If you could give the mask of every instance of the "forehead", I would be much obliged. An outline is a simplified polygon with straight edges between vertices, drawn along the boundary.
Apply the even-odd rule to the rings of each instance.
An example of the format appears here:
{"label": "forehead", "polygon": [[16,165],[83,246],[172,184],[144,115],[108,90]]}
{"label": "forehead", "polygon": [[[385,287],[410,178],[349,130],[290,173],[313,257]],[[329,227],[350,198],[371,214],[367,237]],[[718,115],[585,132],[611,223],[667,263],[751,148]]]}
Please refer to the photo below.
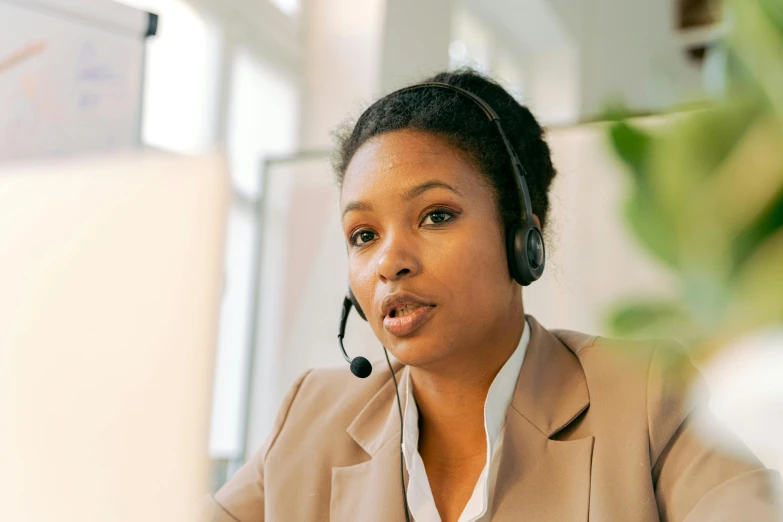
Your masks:
{"label": "forehead", "polygon": [[461,150],[434,134],[421,131],[405,129],[386,133],[373,137],[362,145],[356,152],[347,167],[341,190],[341,206],[352,200],[370,198],[383,195],[400,194],[405,188],[420,182],[436,179],[454,186],[464,193],[483,181],[483,177]]}

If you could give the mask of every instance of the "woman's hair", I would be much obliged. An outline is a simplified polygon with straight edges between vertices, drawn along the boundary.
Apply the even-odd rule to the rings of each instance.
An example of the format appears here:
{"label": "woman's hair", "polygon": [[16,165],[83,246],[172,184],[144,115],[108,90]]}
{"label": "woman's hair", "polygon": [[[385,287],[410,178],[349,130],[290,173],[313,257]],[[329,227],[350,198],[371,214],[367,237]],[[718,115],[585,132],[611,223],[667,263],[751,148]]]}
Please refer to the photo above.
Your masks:
{"label": "woman's hair", "polygon": [[[493,190],[504,233],[522,220],[518,193],[512,175],[510,159],[497,129],[476,103],[464,96],[445,88],[431,87],[412,90],[385,98],[368,109],[354,125],[346,124],[336,133],[337,147],[333,161],[337,185],[341,187],[348,165],[359,147],[372,137],[395,130],[410,129],[429,132],[441,137],[463,152],[486,178]],[[477,95],[490,105],[498,115],[505,133],[524,167],[532,205],[532,212],[540,219],[542,231],[546,226],[549,207],[548,191],[555,174],[548,146],[544,139],[542,129],[529,110],[520,104],[495,81],[469,68],[464,68],[453,72],[440,73],[422,82],[443,82],[463,88]]]}

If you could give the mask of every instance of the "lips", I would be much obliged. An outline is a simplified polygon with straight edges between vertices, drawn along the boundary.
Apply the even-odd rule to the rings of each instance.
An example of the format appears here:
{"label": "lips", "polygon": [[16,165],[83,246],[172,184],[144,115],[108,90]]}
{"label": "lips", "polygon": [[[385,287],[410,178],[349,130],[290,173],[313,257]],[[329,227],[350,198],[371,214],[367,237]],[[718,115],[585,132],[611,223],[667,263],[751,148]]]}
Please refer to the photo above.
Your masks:
{"label": "lips", "polygon": [[408,292],[397,292],[386,296],[383,300],[381,310],[384,317],[391,315],[394,310],[410,306],[416,307],[435,306],[415,294]]}
{"label": "lips", "polygon": [[382,308],[384,328],[392,334],[396,336],[403,336],[408,335],[419,328],[432,316],[435,305],[416,295],[408,292],[401,292],[388,295],[383,299]]}
{"label": "lips", "polygon": [[384,327],[389,333],[398,337],[402,337],[410,334],[418,329],[432,317],[435,307],[433,306],[420,306],[406,315],[398,317],[385,316],[383,321]]}

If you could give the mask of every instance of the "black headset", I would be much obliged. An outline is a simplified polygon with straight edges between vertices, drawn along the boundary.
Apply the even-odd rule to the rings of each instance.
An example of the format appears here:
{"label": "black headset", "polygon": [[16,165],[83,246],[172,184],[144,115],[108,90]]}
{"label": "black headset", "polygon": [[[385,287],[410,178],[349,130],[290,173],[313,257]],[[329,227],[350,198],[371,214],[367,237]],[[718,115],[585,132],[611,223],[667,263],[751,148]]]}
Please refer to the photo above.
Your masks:
{"label": "black headset", "polygon": [[[526,172],[502,128],[499,116],[483,99],[468,90],[442,82],[426,82],[397,90],[380,99],[364,112],[363,116],[377,104],[386,99],[405,92],[426,88],[441,88],[451,90],[471,100],[480,107],[489,120],[494,123],[508,153],[520,202],[520,208],[522,212],[522,222],[508,231],[506,239],[506,252],[510,274],[520,285],[527,286],[540,278],[544,270],[546,258],[542,232],[533,218],[532,207],[525,176]],[[341,354],[350,365],[351,373],[360,378],[367,378],[372,372],[372,364],[365,357],[350,358],[346,352],[343,343],[347,319],[353,306],[363,320],[368,320],[355,297],[349,284],[348,289],[343,301],[338,338]],[[400,468],[406,520],[410,521],[404,484],[402,451]],[[397,391],[397,382],[386,349],[383,350]],[[397,401],[401,427],[400,436],[402,444],[402,411],[398,391]]]}

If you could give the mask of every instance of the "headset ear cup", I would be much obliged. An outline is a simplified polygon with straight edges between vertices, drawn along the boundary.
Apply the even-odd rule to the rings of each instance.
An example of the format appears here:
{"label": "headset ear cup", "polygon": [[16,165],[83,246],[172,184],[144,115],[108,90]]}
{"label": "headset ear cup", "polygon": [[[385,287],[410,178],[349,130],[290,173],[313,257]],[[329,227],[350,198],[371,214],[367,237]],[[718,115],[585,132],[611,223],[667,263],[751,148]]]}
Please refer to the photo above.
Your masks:
{"label": "headset ear cup", "polygon": [[522,230],[518,227],[509,230],[507,237],[507,249],[506,247],[508,265],[510,274],[515,281],[524,287],[529,284],[525,275],[524,266],[519,262],[524,260],[523,256],[520,255],[520,242],[518,239],[521,235]]}
{"label": "headset ear cup", "polygon": [[532,273],[536,280],[542,276],[545,263],[545,247],[543,237],[540,231],[537,227],[531,227],[527,233],[526,246],[527,259]]}
{"label": "headset ear cup", "polygon": [[527,286],[541,277],[545,264],[545,255],[543,238],[538,228],[534,227],[519,227],[510,231],[507,240],[507,255],[510,274],[520,285]]}
{"label": "headset ear cup", "polygon": [[349,298],[350,298],[352,302],[354,307],[359,315],[363,320],[367,321],[366,315],[364,313],[352,291],[351,287],[349,285],[348,290]]}

